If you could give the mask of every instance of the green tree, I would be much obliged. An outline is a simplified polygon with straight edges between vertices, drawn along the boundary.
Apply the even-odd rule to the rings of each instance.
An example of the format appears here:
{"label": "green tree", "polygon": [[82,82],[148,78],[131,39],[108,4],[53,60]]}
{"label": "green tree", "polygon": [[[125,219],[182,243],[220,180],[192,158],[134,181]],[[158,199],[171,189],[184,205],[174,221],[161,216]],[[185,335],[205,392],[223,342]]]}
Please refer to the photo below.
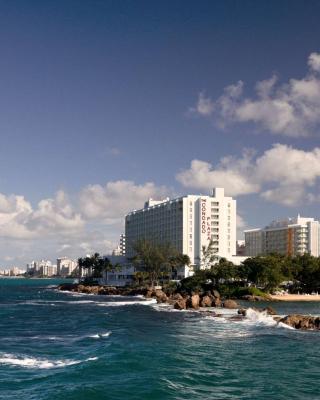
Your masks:
{"label": "green tree", "polygon": [[133,247],[135,254],[135,256],[131,259],[134,265],[142,271],[147,272],[152,286],[158,281],[160,277],[165,278],[169,278],[173,269],[178,267],[180,263],[185,263],[189,264],[190,260],[188,256],[180,254],[170,243],[160,244],[155,244],[147,240],[143,239],[136,242]]}
{"label": "green tree", "polygon": [[233,279],[238,278],[237,268],[232,262],[227,260],[227,259],[223,257],[219,259],[219,262],[212,267],[212,271],[215,277],[218,281],[222,279],[226,281]]}
{"label": "green tree", "polygon": [[298,282],[302,290],[307,292],[318,291],[320,290],[320,258],[312,256],[309,254],[305,254],[303,255],[299,255],[293,258],[294,272],[295,278]]}
{"label": "green tree", "polygon": [[93,278],[98,278],[102,277],[103,270],[104,271],[112,270],[116,267],[111,264],[110,259],[101,257],[99,253],[94,253],[93,255],[78,259],[79,273],[80,278],[82,275],[82,270],[84,269],[88,271],[88,275]]}
{"label": "green tree", "polygon": [[256,285],[264,288],[267,290],[271,290],[279,286],[279,284],[287,278],[284,273],[284,269],[285,261],[284,257],[275,254],[271,254],[266,256],[259,256],[246,259],[242,264],[241,271],[241,277],[246,280]]}

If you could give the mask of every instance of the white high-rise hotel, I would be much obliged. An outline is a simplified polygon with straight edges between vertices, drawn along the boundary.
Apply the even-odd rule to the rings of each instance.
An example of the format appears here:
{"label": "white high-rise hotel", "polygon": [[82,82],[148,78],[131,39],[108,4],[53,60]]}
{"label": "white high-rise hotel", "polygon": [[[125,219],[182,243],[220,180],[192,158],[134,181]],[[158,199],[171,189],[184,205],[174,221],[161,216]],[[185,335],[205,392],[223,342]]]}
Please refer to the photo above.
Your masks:
{"label": "white high-rise hotel", "polygon": [[147,239],[155,243],[165,243],[169,242],[175,246],[178,251],[189,256],[192,265],[199,267],[202,253],[202,247],[208,245],[211,239],[217,256],[233,260],[236,253],[236,200],[225,196],[223,188],[215,188],[211,196],[189,195],[172,200],[168,198],[161,201],[149,200],[142,209],[133,211],[126,216],[125,225],[126,247],[126,257],[134,256],[132,245],[140,239]]}

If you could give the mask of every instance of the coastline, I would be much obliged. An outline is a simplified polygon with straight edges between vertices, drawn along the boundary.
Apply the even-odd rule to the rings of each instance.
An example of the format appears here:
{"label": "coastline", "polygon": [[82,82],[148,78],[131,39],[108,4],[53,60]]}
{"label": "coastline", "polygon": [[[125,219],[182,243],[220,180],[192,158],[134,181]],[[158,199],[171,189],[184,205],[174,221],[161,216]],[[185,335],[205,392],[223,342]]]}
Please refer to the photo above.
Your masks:
{"label": "coastline", "polygon": [[[220,313],[216,313],[217,308],[222,310],[231,309],[238,313],[232,318],[237,320],[247,317],[247,313],[255,313],[255,319],[264,318],[269,315],[277,324],[282,323],[296,329],[309,330],[320,330],[320,317],[316,316],[296,314],[290,314],[283,316],[279,316],[275,310],[270,306],[262,308],[252,307],[247,308],[242,306],[232,299],[220,298],[220,294],[216,290],[208,291],[204,294],[192,293],[188,294],[184,293],[165,293],[162,289],[146,288],[119,288],[103,286],[87,286],[80,284],[62,284],[57,287],[58,290],[79,293],[95,295],[109,295],[135,296],[139,295],[148,300],[154,299],[158,303],[162,303],[170,305],[174,309],[183,311],[186,310],[197,310],[203,314],[215,317],[221,317]],[[270,296],[268,301],[276,301],[280,300],[291,301],[299,301],[302,297],[306,302],[311,298],[315,298],[319,301],[320,295],[285,295],[283,296]],[[215,311],[210,310],[214,307]],[[259,301],[263,300],[259,298]]]}
{"label": "coastline", "polygon": [[311,301],[320,301],[320,295],[316,295],[298,294],[289,294],[285,295],[271,295],[271,298],[276,301],[288,301],[286,302],[299,301],[297,302],[302,301],[306,302]]}

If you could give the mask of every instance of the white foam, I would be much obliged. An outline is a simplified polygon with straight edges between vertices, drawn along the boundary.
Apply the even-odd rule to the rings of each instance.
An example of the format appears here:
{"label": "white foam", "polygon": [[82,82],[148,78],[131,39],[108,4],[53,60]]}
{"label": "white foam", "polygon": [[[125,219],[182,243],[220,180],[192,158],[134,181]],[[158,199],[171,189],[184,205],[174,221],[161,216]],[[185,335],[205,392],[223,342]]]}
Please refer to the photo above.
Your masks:
{"label": "white foam", "polygon": [[5,353],[0,356],[0,364],[19,366],[19,367],[35,369],[45,369],[60,368],[73,365],[79,364],[83,362],[92,361],[97,360],[97,357],[91,357],[84,360],[59,360],[51,361],[47,359],[42,358],[28,357],[22,355],[18,356],[10,354]]}
{"label": "white foam", "polygon": [[103,333],[99,333],[92,335],[87,336],[91,338],[98,339],[105,338],[110,336],[112,332],[110,331],[110,332]]}
{"label": "white foam", "polygon": [[80,304],[97,303],[93,300],[74,300],[70,301],[66,300],[29,300],[27,301],[16,304],[19,305],[41,305],[39,306],[48,305],[67,304]]}
{"label": "white foam", "polygon": [[272,327],[277,327],[289,329],[294,329],[294,328],[290,326],[280,322],[280,323],[275,320],[272,316],[267,314],[267,311],[257,311],[251,308],[248,308],[246,312],[246,316],[243,320],[243,322],[255,325],[262,325]]}
{"label": "white foam", "polygon": [[257,311],[249,307],[246,311],[246,315],[244,320],[243,321],[245,322],[252,323],[255,325],[277,326],[277,323],[273,318],[272,316],[268,315],[266,311]]}
{"label": "white foam", "polygon": [[136,305],[149,305],[156,304],[156,299],[152,299],[148,300],[140,300],[134,301],[136,300],[130,301],[124,301],[106,302],[96,303],[97,305],[106,307],[109,306],[117,306]]}

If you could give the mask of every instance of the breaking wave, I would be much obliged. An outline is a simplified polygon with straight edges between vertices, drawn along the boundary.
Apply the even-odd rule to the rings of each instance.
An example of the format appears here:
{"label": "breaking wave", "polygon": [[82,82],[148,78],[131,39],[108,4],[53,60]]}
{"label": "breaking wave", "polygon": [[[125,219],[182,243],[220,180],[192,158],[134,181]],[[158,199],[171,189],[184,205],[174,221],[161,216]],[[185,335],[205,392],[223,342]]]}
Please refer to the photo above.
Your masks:
{"label": "breaking wave", "polygon": [[91,357],[84,360],[57,360],[51,361],[47,359],[43,358],[28,357],[23,355],[19,356],[3,353],[5,354],[0,355],[0,364],[16,366],[33,369],[43,369],[62,368],[68,366],[79,364],[83,362],[93,361],[98,359],[98,357]]}
{"label": "breaking wave", "polygon": [[248,308],[246,312],[246,316],[243,321],[243,322],[248,323],[252,325],[259,325],[273,327],[279,327],[289,329],[294,329],[294,328],[282,323],[277,322],[271,315],[268,315],[266,311],[257,311],[251,308]]}
{"label": "breaking wave", "polygon": [[109,332],[103,333],[98,333],[93,335],[89,335],[88,337],[96,339],[109,337],[110,336],[112,332],[110,330]]}
{"label": "breaking wave", "polygon": [[156,304],[156,299],[152,299],[148,300],[140,300],[122,301],[107,302],[95,303],[99,306],[105,306],[103,307],[112,306],[117,306],[136,305],[149,305]]}

